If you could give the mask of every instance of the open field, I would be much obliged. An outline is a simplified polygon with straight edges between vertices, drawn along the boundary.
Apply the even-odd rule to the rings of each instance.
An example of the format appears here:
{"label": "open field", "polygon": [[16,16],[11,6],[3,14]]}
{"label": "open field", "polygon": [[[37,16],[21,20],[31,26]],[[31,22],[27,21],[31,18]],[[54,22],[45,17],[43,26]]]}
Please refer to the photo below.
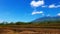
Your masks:
{"label": "open field", "polygon": [[11,25],[7,24],[9,25],[0,25],[0,34],[60,34],[60,24],[59,23],[57,24],[53,23],[55,24],[21,24],[17,25],[13,24],[14,25],[10,24]]}
{"label": "open field", "polygon": [[3,26],[5,27],[0,27],[0,34],[60,34],[60,29],[58,28],[47,28],[43,27],[45,28],[39,27],[29,27],[31,28],[27,27],[23,27],[15,26],[17,27],[13,26],[15,27],[9,26],[10,27],[6,26],[7,27]]}

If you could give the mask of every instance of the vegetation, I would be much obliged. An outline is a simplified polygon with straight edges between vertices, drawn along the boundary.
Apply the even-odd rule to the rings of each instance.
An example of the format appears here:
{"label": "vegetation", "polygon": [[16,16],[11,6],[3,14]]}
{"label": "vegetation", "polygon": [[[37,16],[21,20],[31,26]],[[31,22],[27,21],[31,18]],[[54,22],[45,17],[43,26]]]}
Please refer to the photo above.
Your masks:
{"label": "vegetation", "polygon": [[31,24],[36,25],[50,25],[57,24],[58,25],[59,24],[60,26],[60,20],[55,20],[57,21],[48,21],[36,22],[37,23],[33,22],[26,22],[28,23],[24,22],[10,22],[12,23],[4,22],[0,23],[0,25],[27,25]]}
{"label": "vegetation", "polygon": [[43,29],[43,27],[47,28],[45,27],[49,28],[53,27],[54,28],[60,28],[60,20],[55,20],[57,21],[48,21],[36,22],[37,23],[33,22],[26,22],[28,23],[24,22],[10,22],[12,23],[4,22],[0,23],[0,26],[3,26],[14,27],[14,28],[18,26],[19,27],[28,27],[26,28],[35,27],[42,27]]}

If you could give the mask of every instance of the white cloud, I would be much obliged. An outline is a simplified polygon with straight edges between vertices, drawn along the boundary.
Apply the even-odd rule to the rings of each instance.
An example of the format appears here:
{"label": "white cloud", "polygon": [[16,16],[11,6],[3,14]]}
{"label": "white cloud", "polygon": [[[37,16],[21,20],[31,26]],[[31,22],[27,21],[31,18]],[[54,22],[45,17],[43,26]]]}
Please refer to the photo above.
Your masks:
{"label": "white cloud", "polygon": [[44,8],[48,6],[43,5],[45,6],[40,6]]}
{"label": "white cloud", "polygon": [[34,0],[29,4],[33,7],[38,7],[42,5],[44,5],[44,1],[43,0],[39,1],[41,0],[36,1]]}
{"label": "white cloud", "polygon": [[48,6],[50,7],[48,8],[55,8],[57,7],[53,4]]}
{"label": "white cloud", "polygon": [[39,11],[35,12],[36,11],[32,12],[32,15],[39,14],[43,14],[43,11]]}
{"label": "white cloud", "polygon": [[50,8],[59,8],[60,6],[60,5],[56,5],[53,4],[48,6]]}
{"label": "white cloud", "polygon": [[60,13],[56,14],[59,16],[60,16]]}
{"label": "white cloud", "polygon": [[51,16],[49,15],[51,14],[47,14],[47,17]]}

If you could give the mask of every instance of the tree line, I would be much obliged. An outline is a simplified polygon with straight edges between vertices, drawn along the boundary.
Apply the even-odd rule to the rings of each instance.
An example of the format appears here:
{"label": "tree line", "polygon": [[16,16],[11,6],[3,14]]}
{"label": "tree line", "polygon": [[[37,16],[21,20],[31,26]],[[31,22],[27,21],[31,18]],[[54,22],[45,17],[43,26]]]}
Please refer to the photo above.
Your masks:
{"label": "tree line", "polygon": [[13,22],[7,23],[9,22],[4,22],[0,23],[0,25],[21,25],[32,24],[60,24],[60,20],[55,20],[57,21],[47,21],[35,22],[37,23],[33,22]]}

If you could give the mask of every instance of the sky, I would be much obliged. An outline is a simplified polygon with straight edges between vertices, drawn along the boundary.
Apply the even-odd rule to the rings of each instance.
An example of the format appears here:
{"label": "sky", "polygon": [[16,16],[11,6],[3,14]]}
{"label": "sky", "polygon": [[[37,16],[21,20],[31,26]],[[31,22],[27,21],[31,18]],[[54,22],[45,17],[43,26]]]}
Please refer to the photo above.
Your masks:
{"label": "sky", "polygon": [[0,0],[0,22],[6,21],[9,22],[15,22],[19,21],[24,22],[29,22],[38,18],[44,17],[47,16],[60,16],[60,0]]}

